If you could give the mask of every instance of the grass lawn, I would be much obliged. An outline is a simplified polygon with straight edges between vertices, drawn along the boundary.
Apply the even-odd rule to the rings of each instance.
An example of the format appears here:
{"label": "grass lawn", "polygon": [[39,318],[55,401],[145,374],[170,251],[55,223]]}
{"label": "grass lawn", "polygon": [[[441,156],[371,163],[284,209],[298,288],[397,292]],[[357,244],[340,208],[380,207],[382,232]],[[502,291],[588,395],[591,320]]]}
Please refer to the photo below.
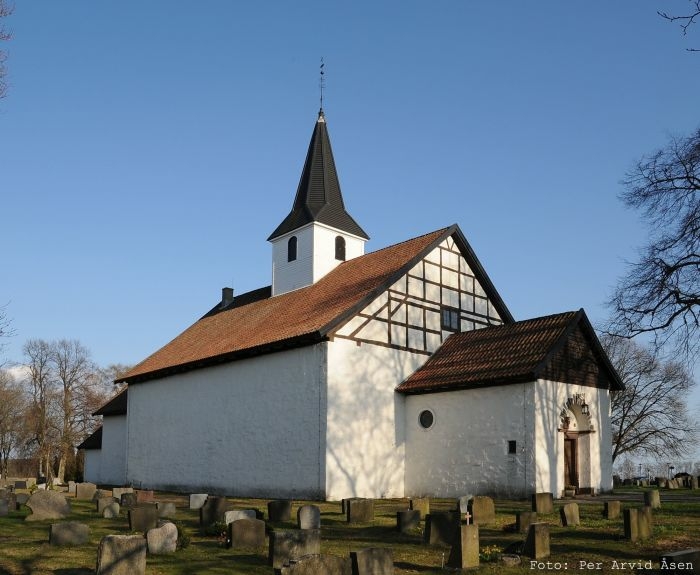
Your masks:
{"label": "grass lawn", "polygon": [[[653,561],[656,571],[659,557],[664,552],[700,546],[700,494],[681,500],[682,494],[676,491],[672,502],[663,491],[662,507],[654,512],[653,536],[647,540],[634,543],[624,540],[622,519],[608,521],[602,518],[603,501],[594,498],[592,503],[580,501],[581,527],[560,528],[558,514],[540,515],[539,520],[550,523],[551,557],[541,561],[561,564],[561,568],[533,568],[526,557],[519,567],[507,567],[498,562],[482,562],[478,573],[618,573],[631,572],[632,568],[621,568],[623,563]],[[55,547],[48,544],[49,522],[24,522],[29,510],[24,508],[0,519],[0,575],[54,574],[59,575],[87,575],[94,572],[98,542],[106,534],[130,534],[125,514],[116,519],[104,519],[97,514],[94,503],[71,499],[72,513],[65,521],[81,521],[91,526],[90,544],[76,547]],[[442,565],[449,557],[449,547],[431,547],[423,544],[421,529],[407,535],[396,531],[396,511],[407,507],[403,500],[377,500],[375,504],[375,522],[363,525],[347,525],[339,503],[315,503],[321,508],[322,534],[321,552],[345,556],[351,551],[367,547],[392,547],[396,575],[443,573]],[[204,534],[199,527],[198,512],[189,510],[187,497],[174,494],[158,494],[159,501],[173,501],[178,507],[177,521],[184,533],[190,536],[190,544],[173,555],[148,556],[146,572],[150,575],[249,574],[272,574],[272,568],[268,566],[266,548],[259,554],[228,549],[216,534]],[[525,538],[513,531],[516,512],[529,510],[529,502],[496,500],[497,522],[496,527],[480,527],[480,546],[482,550],[496,546],[502,550],[521,541]],[[261,509],[267,516],[266,500],[229,498],[236,507]],[[642,490],[630,489],[616,492],[635,500],[623,500],[622,508],[642,506]],[[431,500],[431,511],[446,510],[454,507],[454,500]],[[296,528],[294,521],[271,525],[277,528]],[[298,506],[309,502],[295,501],[292,512],[294,517]],[[591,564],[581,568],[581,561]],[[562,505],[555,501],[555,510]]]}

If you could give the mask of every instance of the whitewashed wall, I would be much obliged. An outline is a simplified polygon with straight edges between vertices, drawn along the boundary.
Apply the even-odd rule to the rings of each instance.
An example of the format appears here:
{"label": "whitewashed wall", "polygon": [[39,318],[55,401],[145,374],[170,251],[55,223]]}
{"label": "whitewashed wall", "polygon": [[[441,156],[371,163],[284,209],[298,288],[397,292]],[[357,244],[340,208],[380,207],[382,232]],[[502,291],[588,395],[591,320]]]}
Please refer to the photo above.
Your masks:
{"label": "whitewashed wall", "polygon": [[398,384],[425,362],[428,356],[366,343],[359,345],[351,341],[340,339],[329,343],[328,406],[328,424],[326,445],[327,499],[334,500],[355,496],[372,498],[402,497],[404,493],[405,436],[404,423],[404,397],[394,391]]}
{"label": "whitewashed wall", "polygon": [[105,484],[118,485],[125,485],[126,479],[127,419],[126,415],[103,416],[102,449],[103,456],[101,461],[99,477],[99,482]]}
{"label": "whitewashed wall", "polygon": [[326,343],[238,361],[130,386],[128,400],[128,453],[127,480],[145,488],[188,490],[247,496],[315,498],[324,496],[325,482],[323,455],[325,451],[325,399]]}
{"label": "whitewashed wall", "polygon": [[86,449],[84,452],[84,466],[83,477],[84,481],[99,484],[101,483],[101,471],[102,449]]}
{"label": "whitewashed wall", "polygon": [[[273,249],[272,294],[277,295],[313,284],[342,262],[335,259],[335,239],[339,234],[346,239],[346,261],[364,254],[364,239],[337,230],[319,223],[312,223],[275,239],[272,243]],[[288,254],[288,240],[293,236],[297,236],[297,259],[291,262],[287,262]]]}
{"label": "whitewashed wall", "polygon": [[[523,496],[530,492],[533,479],[532,439],[534,434],[534,423],[531,417],[534,399],[533,384],[514,384],[506,386],[407,396],[405,414],[406,457],[405,476],[405,495],[412,496],[456,497],[470,494],[493,494],[501,496]],[[427,408],[434,413],[434,425],[428,429],[421,428],[418,415]],[[508,440],[515,440],[517,454],[508,455]]]}
{"label": "whitewashed wall", "polygon": [[[535,450],[537,465],[536,491],[551,492],[556,496],[560,496],[564,488],[564,433],[558,430],[561,426],[560,412],[566,407],[567,399],[581,393],[590,409],[590,423],[595,431],[592,433],[579,435],[578,452],[579,486],[605,491],[612,489],[612,468],[609,391],[601,389],[541,380],[535,385],[535,413],[539,415],[536,420],[535,435]],[[579,410],[575,408],[570,413],[572,431],[586,431],[589,426],[589,420],[581,415]]]}

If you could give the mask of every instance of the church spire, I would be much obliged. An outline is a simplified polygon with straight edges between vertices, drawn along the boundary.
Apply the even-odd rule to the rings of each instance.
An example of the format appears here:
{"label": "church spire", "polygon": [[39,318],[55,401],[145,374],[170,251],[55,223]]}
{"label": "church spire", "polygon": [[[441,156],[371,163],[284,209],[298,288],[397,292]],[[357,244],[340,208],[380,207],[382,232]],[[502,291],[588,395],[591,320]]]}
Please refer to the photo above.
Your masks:
{"label": "church spire", "polygon": [[324,113],[321,108],[313,131],[304,166],[291,212],[269,237],[268,242],[312,222],[317,222],[364,239],[370,238],[346,211],[335,166]]}

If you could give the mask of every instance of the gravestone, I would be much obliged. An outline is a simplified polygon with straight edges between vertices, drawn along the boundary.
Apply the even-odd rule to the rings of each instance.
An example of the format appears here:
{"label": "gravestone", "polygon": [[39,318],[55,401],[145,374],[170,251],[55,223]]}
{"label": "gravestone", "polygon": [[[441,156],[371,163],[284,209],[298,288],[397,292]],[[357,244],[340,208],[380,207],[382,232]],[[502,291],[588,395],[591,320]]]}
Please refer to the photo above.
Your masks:
{"label": "gravestone", "polygon": [[136,496],[135,492],[126,492],[122,494],[120,500],[120,505],[125,508],[129,509],[135,507],[137,503]]}
{"label": "gravestone", "polygon": [[[367,548],[357,551],[350,551],[350,558],[352,575],[393,575],[394,571],[393,554],[391,548]],[[419,510],[411,510],[417,512]]]}
{"label": "gravestone", "polygon": [[76,494],[75,498],[79,500],[92,500],[94,495],[97,490],[97,487],[94,483],[86,482],[76,484]]}
{"label": "gravestone", "polygon": [[131,487],[116,487],[112,489],[112,495],[117,501],[121,501],[121,496],[125,493],[134,493],[134,489]]}
{"label": "gravestone", "polygon": [[76,493],[76,482],[71,480],[72,481],[68,481],[68,493],[72,495],[75,495]]}
{"label": "gravestone", "polygon": [[154,494],[154,490],[136,490],[136,497],[137,503],[146,503],[155,501]]}
{"label": "gravestone", "polygon": [[4,517],[8,516],[9,512],[9,501],[10,500],[2,498],[4,499],[0,499],[0,517]]}
{"label": "gravestone", "polygon": [[289,500],[274,500],[267,503],[269,522],[278,522],[289,521],[291,518],[291,514],[292,502]]}
{"label": "gravestone", "polygon": [[26,521],[39,521],[49,519],[64,519],[71,511],[71,507],[66,497],[59,493],[52,491],[37,491],[31,495],[27,501],[26,505],[32,510],[32,514],[25,518]]}
{"label": "gravestone", "polygon": [[27,481],[25,480],[16,480],[14,483],[14,488],[15,490],[22,489],[26,489],[28,488]]}
{"label": "gravestone", "polygon": [[346,500],[346,507],[347,511],[346,516],[348,523],[366,523],[374,521],[374,499],[353,498]]}
{"label": "gravestone", "polygon": [[279,570],[280,575],[351,575],[350,559],[349,558],[323,554],[310,554],[294,560],[283,566]]}
{"label": "gravestone", "polygon": [[115,501],[105,507],[102,513],[103,518],[107,518],[109,519],[119,517],[120,513],[120,504]]}
{"label": "gravestone", "polygon": [[275,530],[270,533],[269,544],[269,563],[273,568],[278,569],[293,559],[298,559],[305,555],[320,553],[320,530]]}
{"label": "gravestone", "polygon": [[662,554],[660,561],[660,567],[663,573],[667,573],[671,574],[693,572],[700,572],[700,547]]}
{"label": "gravestone", "polygon": [[142,535],[107,535],[101,539],[98,549],[96,575],[145,575],[146,569],[146,561],[147,541]]}
{"label": "gravestone", "polygon": [[459,528],[458,534],[455,542],[452,546],[448,562],[448,566],[460,569],[467,569],[479,567],[479,526],[475,524],[461,524]]}
{"label": "gravestone", "polygon": [[409,503],[409,509],[420,512],[420,517],[425,518],[430,512],[430,502],[429,498],[412,498]]}
{"label": "gravestone", "polygon": [[93,501],[97,501],[99,499],[104,498],[113,497],[113,493],[112,490],[98,489],[97,488],[93,494],[92,499]]}
{"label": "gravestone", "polygon": [[516,513],[516,531],[519,533],[528,533],[530,524],[537,522],[537,513],[533,511],[524,511],[522,512]]}
{"label": "gravestone", "polygon": [[178,531],[176,525],[170,522],[166,522],[158,527],[150,529],[146,532],[147,548],[149,554],[158,555],[174,553],[177,549]]}
{"label": "gravestone", "polygon": [[407,533],[414,529],[419,527],[421,518],[421,512],[418,510],[404,510],[397,512],[397,529],[402,533]]}
{"label": "gravestone", "polygon": [[265,522],[255,518],[245,517],[247,518],[240,518],[228,523],[228,546],[235,549],[258,549],[264,547],[265,543]]}
{"label": "gravestone", "polygon": [[227,525],[237,520],[242,519],[257,519],[257,512],[253,509],[232,509],[234,510],[229,510],[224,513],[224,521]]}
{"label": "gravestone", "polygon": [[460,513],[456,511],[450,512],[434,512],[427,515],[425,520],[424,543],[431,545],[452,545],[456,539],[458,533],[460,522]]}
{"label": "gravestone", "polygon": [[15,497],[16,501],[15,506],[17,510],[19,510],[23,504],[25,506],[31,494],[27,493],[18,493],[13,495],[15,495]]}
{"label": "gravestone", "polygon": [[128,510],[129,531],[135,531],[145,533],[150,529],[157,527],[158,519],[158,511],[155,505],[139,505]]}
{"label": "gravestone", "polygon": [[644,505],[649,506],[656,509],[661,507],[660,491],[656,490],[652,490],[644,492]]}
{"label": "gravestone", "polygon": [[205,503],[199,510],[200,514],[200,525],[204,527],[223,520],[224,514],[229,508],[229,504],[225,497],[214,496],[210,496]]}
{"label": "gravestone", "polygon": [[494,525],[496,521],[494,500],[492,498],[485,496],[474,496],[469,502],[468,507],[468,511],[471,515],[471,523],[482,525]]}
{"label": "gravestone", "polygon": [[189,509],[200,509],[204,504],[208,498],[208,494],[200,493],[198,494],[190,494],[189,499]]}
{"label": "gravestone", "polygon": [[173,518],[177,515],[177,510],[175,504],[171,502],[156,502],[156,506],[158,510],[158,514],[160,518]]}
{"label": "gravestone", "polygon": [[49,534],[49,544],[59,546],[81,545],[88,542],[90,535],[90,527],[86,524],[78,522],[66,522],[62,523],[55,523],[50,525]]}
{"label": "gravestone", "polygon": [[523,554],[533,559],[547,558],[550,554],[550,540],[549,527],[548,523],[538,522],[536,523],[531,523],[526,539],[523,550]]}
{"label": "gravestone", "polygon": [[699,480],[698,476],[692,476],[690,482],[691,480],[690,487],[691,489],[696,490],[700,488],[699,485]]}
{"label": "gravestone", "polygon": [[537,493],[532,495],[532,510],[540,514],[549,514],[554,512],[553,501],[553,493]]}
{"label": "gravestone", "polygon": [[29,497],[25,494],[17,494],[13,492],[7,492],[3,495],[0,495],[0,501],[4,501],[6,503],[8,511],[14,511],[18,509],[18,497],[21,496],[26,497],[25,502]]}
{"label": "gravestone", "polygon": [[579,507],[577,503],[569,503],[560,508],[560,512],[561,524],[565,527],[576,526],[580,525],[579,511]]}
{"label": "gravestone", "polygon": [[638,510],[629,508],[623,510],[624,534],[624,538],[633,542],[637,541],[638,537]]}
{"label": "gravestone", "polygon": [[304,505],[297,510],[297,523],[299,529],[320,529],[321,525],[321,516],[319,507],[315,505]]}
{"label": "gravestone", "polygon": [[645,506],[637,509],[637,520],[638,526],[637,530],[639,539],[642,540],[647,539],[652,536],[653,525],[652,508],[649,506]]}
{"label": "gravestone", "polygon": [[603,513],[604,517],[609,520],[618,519],[620,515],[621,507],[620,501],[616,500],[613,500],[604,502],[604,509]]}
{"label": "gravestone", "polygon": [[95,505],[96,503],[96,510],[99,514],[103,513],[105,508],[116,501],[113,497],[107,497],[101,498],[96,500]]}
{"label": "gravestone", "polygon": [[457,510],[462,514],[466,514],[469,510],[469,506],[470,502],[473,497],[472,495],[466,495],[460,497],[457,501]]}

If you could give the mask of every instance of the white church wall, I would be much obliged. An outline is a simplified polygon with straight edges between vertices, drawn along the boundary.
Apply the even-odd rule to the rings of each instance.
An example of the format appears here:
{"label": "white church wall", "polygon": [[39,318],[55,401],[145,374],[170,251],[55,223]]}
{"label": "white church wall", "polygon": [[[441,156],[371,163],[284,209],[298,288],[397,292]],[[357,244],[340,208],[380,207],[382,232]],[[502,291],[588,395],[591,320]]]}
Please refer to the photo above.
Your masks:
{"label": "white church wall", "polygon": [[130,385],[128,400],[128,455],[127,480],[145,488],[165,489],[266,497],[316,498],[324,496],[325,408],[326,343],[255,357],[159,379]]}
{"label": "white church wall", "polygon": [[[534,397],[532,384],[514,384],[505,386],[406,396],[405,415],[406,446],[405,496],[458,497],[469,494],[485,494],[512,497],[524,496],[529,493],[534,482],[533,471],[532,443],[534,432],[532,417]],[[426,429],[420,425],[420,413],[430,409],[434,418],[432,426]],[[509,454],[509,441],[515,441],[515,453]]]}
{"label": "white church wall", "polygon": [[[568,412],[571,418],[570,431],[578,432],[578,478],[580,487],[592,487],[599,491],[607,491],[612,489],[612,455],[610,421],[610,399],[608,390],[590,387],[543,380],[539,380],[535,387],[535,411],[538,415],[535,430],[535,453],[537,462],[536,491],[551,492],[556,496],[560,496],[565,488],[565,476],[564,433],[562,429],[561,413],[566,407],[568,399],[581,394],[590,410],[590,420],[582,415],[577,407]],[[585,433],[589,431],[589,423],[593,432]]]}
{"label": "white church wall", "polygon": [[337,339],[329,343],[328,404],[328,424],[326,445],[327,499],[334,500],[355,496],[375,498],[404,496],[404,460],[405,456],[404,407],[405,398],[394,391],[395,387],[427,360],[427,356],[377,345],[361,344],[342,339]]}
{"label": "white church wall", "polygon": [[118,485],[124,485],[126,482],[126,463],[127,419],[126,415],[103,416],[102,448],[103,453],[110,454],[102,458],[100,469],[100,482],[105,484]]}
{"label": "white church wall", "polygon": [[101,473],[102,449],[84,449],[84,462],[83,477],[84,481],[91,482],[97,484],[102,484]]}

